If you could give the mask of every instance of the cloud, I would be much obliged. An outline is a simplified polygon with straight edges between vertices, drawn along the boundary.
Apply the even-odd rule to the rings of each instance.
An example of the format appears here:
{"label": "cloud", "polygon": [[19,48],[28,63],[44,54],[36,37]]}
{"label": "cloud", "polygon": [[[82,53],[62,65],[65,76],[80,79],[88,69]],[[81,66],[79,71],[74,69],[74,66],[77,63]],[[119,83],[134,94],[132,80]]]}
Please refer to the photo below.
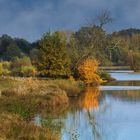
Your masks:
{"label": "cloud", "polygon": [[93,18],[100,13],[101,10],[106,9],[110,10],[112,15],[114,19],[114,22],[106,27],[108,29],[107,30],[111,31],[124,28],[133,27],[139,27],[140,17],[139,19],[140,11],[140,4],[139,0],[83,0],[30,0],[0,0],[0,34],[4,34],[6,33],[16,37],[22,37],[27,39],[28,40],[33,41],[39,38],[45,32],[49,30],[66,29],[72,29],[74,30],[79,28],[84,25],[85,25],[87,19]]}

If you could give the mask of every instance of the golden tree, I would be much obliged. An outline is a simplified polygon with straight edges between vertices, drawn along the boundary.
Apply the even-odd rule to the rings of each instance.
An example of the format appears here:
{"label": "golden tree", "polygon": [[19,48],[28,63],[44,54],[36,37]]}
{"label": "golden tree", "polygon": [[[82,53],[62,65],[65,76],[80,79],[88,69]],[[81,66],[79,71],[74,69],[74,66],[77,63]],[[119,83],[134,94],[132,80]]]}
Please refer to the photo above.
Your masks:
{"label": "golden tree", "polygon": [[98,68],[99,64],[99,62],[97,60],[89,58],[87,58],[87,59],[81,62],[78,67],[78,70],[82,80],[87,84],[93,84],[93,83],[97,85],[98,85],[102,82],[103,82],[99,75],[97,73]]}

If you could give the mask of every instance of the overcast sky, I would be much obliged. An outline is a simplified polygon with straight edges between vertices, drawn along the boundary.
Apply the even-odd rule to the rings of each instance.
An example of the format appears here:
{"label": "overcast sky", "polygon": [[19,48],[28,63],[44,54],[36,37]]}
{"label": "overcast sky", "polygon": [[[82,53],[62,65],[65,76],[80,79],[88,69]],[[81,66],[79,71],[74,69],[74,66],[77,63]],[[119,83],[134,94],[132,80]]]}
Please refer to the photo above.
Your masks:
{"label": "overcast sky", "polygon": [[51,31],[64,29],[71,30],[76,30],[87,23],[87,20],[93,19],[97,15],[104,9],[108,9],[111,13],[114,19],[113,23],[108,25],[106,28],[107,31],[113,31],[125,28],[133,27],[134,28],[140,28],[140,0],[0,0],[0,35],[4,34],[8,34],[14,37],[19,37],[24,38],[30,41],[34,41],[40,38],[43,33],[51,29]]}

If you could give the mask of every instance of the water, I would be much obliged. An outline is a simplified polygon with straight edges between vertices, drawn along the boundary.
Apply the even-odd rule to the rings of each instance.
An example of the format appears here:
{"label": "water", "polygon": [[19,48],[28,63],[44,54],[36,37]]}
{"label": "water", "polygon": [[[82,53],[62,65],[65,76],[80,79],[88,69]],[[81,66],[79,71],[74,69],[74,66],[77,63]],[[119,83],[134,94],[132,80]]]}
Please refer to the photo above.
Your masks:
{"label": "water", "polygon": [[[118,71],[120,72],[115,71],[110,74],[119,81],[113,82],[105,86],[102,86],[103,91],[98,91],[99,90],[93,88],[89,90],[86,90],[84,94],[85,94],[85,98],[82,98],[82,100],[87,100],[85,104],[83,102],[83,106],[78,105],[80,106],[77,108],[75,108],[74,112],[68,112],[66,117],[64,126],[61,132],[61,140],[92,140],[96,139],[103,140],[136,140],[140,139],[140,133],[139,135],[140,127],[140,80],[140,74],[133,74],[135,73],[129,71],[127,72]],[[91,94],[95,95],[96,96],[89,95]],[[87,97],[86,96],[89,96],[89,98]],[[98,96],[97,93],[98,92]]]}
{"label": "water", "polygon": [[101,85],[100,90],[112,90],[110,91],[116,90],[114,91],[119,90],[140,90],[140,86],[131,86],[133,87],[129,86],[102,86]]}
{"label": "water", "polygon": [[124,72],[120,71],[119,72],[115,71],[110,74],[118,80],[107,84],[107,85],[96,88],[94,87],[86,88],[84,92],[80,96],[79,98],[73,99],[71,105],[66,112],[65,115],[61,115],[57,117],[59,123],[63,124],[60,133],[61,140],[140,140],[140,74],[136,74],[132,72],[128,71]]}
{"label": "water", "polygon": [[115,71],[110,71],[109,74],[110,72],[111,76],[118,80],[125,81],[134,81],[135,80],[136,81],[140,81],[140,74],[136,73],[135,73],[132,71],[117,71],[119,72]]}

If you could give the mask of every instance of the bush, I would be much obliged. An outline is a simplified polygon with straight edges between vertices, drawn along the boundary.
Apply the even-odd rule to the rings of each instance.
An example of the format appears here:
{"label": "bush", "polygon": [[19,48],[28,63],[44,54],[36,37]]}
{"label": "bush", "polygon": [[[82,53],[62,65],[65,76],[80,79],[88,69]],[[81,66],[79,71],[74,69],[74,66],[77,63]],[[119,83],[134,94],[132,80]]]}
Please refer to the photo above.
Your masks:
{"label": "bush", "polygon": [[22,58],[18,59],[20,58],[18,58],[13,61],[11,65],[12,73],[12,75],[17,76],[23,76],[27,77],[34,76],[37,74],[36,68],[33,66],[32,66],[30,58],[26,57]]}
{"label": "bush", "polygon": [[37,73],[36,68],[33,66],[21,66],[23,67],[14,68],[12,71],[12,75],[15,76],[21,76],[28,77],[35,76]]}
{"label": "bush", "polygon": [[2,61],[4,62],[0,62],[0,74],[1,76],[5,76],[10,75],[11,71],[10,73],[10,65],[11,63],[7,61]]}
{"label": "bush", "polygon": [[35,76],[37,72],[35,67],[33,66],[24,66],[22,67],[21,68],[21,73],[23,76],[27,76],[27,77],[31,76]]}
{"label": "bush", "polygon": [[15,68],[25,66],[31,66],[31,64],[32,66],[31,61],[29,57],[25,57],[21,58],[16,58],[12,61],[11,66],[11,68]]}
{"label": "bush", "polygon": [[110,74],[102,70],[100,70],[99,72],[98,70],[98,75],[105,81],[109,81],[116,80],[110,76]]}
{"label": "bush", "polygon": [[83,61],[79,64],[78,69],[81,79],[87,84],[94,84],[92,83],[96,84],[100,84],[102,81],[102,80],[98,74],[97,73],[99,62],[97,60],[88,58],[89,59],[87,59]]}
{"label": "bush", "polygon": [[110,74],[104,71],[99,71],[98,73],[103,80],[110,79],[111,78]]}

